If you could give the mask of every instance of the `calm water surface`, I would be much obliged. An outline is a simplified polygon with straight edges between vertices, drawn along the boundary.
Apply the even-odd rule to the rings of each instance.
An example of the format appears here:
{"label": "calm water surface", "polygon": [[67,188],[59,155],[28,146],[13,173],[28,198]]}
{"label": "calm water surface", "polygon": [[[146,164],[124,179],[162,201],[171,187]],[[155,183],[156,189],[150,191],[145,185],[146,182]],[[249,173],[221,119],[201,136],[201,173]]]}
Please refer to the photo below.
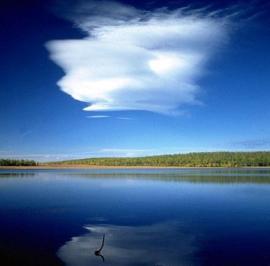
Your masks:
{"label": "calm water surface", "polygon": [[[173,266],[178,265],[270,265],[270,169],[264,169],[221,169],[202,170],[168,169],[157,170],[149,169],[139,170],[123,169],[107,170],[0,170],[0,265],[44,265],[48,266],[59,265],[81,266],[112,265],[139,265]],[[102,245],[104,235],[104,246],[100,254],[94,254]]]}

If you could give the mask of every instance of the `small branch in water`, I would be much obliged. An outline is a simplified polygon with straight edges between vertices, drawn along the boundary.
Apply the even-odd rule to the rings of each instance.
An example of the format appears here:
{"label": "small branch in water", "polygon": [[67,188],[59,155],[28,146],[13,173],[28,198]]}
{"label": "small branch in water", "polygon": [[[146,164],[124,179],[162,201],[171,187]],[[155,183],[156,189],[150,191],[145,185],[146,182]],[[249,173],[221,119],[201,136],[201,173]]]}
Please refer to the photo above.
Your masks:
{"label": "small branch in water", "polygon": [[105,234],[103,234],[103,237],[101,247],[97,250],[96,250],[94,254],[97,256],[101,257],[104,263],[105,260],[102,254],[101,253],[102,250],[104,246],[105,242]]}

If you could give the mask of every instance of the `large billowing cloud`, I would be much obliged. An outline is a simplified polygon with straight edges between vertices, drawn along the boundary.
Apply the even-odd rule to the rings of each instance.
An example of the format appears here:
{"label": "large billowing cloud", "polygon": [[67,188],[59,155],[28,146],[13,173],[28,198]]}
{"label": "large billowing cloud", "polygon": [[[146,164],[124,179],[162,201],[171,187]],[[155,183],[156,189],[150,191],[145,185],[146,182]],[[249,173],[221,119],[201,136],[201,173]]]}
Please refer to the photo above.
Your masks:
{"label": "large billowing cloud", "polygon": [[87,36],[81,39],[60,40],[52,41],[47,44],[52,60],[64,70],[65,76],[57,83],[63,91],[78,100],[89,104],[84,110],[91,111],[142,110],[168,114],[177,113],[185,104],[195,104],[199,102],[198,95],[200,88],[198,84],[198,77],[205,72],[205,63],[220,47],[226,38],[227,32],[228,18],[220,16],[215,12],[208,14],[183,8],[175,10],[162,9],[151,11],[145,11],[113,2],[104,2],[100,1],[82,5],[73,10],[69,17]]}

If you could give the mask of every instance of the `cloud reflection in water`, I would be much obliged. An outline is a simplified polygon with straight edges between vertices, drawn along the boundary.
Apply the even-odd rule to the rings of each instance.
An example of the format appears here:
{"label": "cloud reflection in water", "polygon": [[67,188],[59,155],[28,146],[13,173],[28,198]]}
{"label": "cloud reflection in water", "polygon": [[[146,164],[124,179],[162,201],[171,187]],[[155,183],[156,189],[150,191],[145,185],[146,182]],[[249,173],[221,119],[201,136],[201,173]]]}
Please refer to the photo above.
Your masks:
{"label": "cloud reflection in water", "polygon": [[193,257],[196,250],[195,241],[195,236],[185,232],[179,223],[173,222],[169,222],[151,225],[141,226],[96,225],[84,227],[89,231],[85,234],[80,236],[74,237],[63,245],[58,251],[58,255],[65,264],[69,266],[86,266],[102,265],[103,263],[100,257],[95,256],[94,252],[100,247],[103,234],[106,234],[105,244],[102,253],[105,259],[105,264],[110,265],[167,265],[171,266],[178,265],[197,265]]}

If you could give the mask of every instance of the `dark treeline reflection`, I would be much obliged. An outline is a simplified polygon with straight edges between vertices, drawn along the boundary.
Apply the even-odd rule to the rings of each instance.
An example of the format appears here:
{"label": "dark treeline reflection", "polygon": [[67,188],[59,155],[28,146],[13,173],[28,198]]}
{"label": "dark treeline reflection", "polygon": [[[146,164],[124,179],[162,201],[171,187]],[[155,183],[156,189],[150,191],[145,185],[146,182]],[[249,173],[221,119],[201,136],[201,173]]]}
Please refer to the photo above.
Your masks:
{"label": "dark treeline reflection", "polygon": [[33,172],[0,172],[0,178],[16,178],[20,177],[21,178],[33,177],[37,174]]}
{"label": "dark treeline reflection", "polygon": [[80,178],[99,179],[130,179],[155,180],[173,182],[207,183],[217,183],[221,184],[236,183],[245,183],[270,184],[270,169],[165,169],[161,170],[151,169],[104,169],[100,170],[94,169],[70,169],[68,170],[28,170],[4,171],[0,172],[0,178],[11,178],[18,177],[23,178],[39,176],[43,174],[50,174],[46,177],[55,178],[72,178],[76,177]]}
{"label": "dark treeline reflection", "polygon": [[131,179],[154,180],[180,182],[203,183],[218,183],[222,184],[231,183],[257,183],[266,184],[270,183],[270,169],[134,169],[94,170],[90,170],[86,170],[70,171],[62,174],[69,176],[69,175],[73,176],[74,175],[87,178],[99,179],[100,178],[108,178]]}
{"label": "dark treeline reflection", "polygon": [[109,175],[88,175],[84,174],[86,175],[80,175],[81,177],[90,178],[111,178],[135,179],[150,180],[170,181],[173,182],[180,182],[203,183],[217,183],[221,184],[236,183],[247,183],[270,184],[270,176],[189,176],[191,175],[187,176],[157,175],[118,175],[118,174],[107,176]]}

